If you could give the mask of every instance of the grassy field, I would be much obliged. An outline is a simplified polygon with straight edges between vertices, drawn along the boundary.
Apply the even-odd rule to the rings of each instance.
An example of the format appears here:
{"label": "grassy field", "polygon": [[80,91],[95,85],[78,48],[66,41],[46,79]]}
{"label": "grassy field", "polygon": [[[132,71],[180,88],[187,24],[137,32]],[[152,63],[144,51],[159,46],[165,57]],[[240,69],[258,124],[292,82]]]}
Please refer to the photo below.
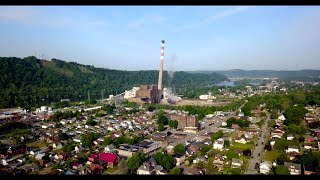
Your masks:
{"label": "grassy field", "polygon": [[118,166],[116,166],[112,168],[109,168],[105,171],[101,174],[111,174],[117,170],[118,170]]}
{"label": "grassy field", "polygon": [[254,144],[250,143],[243,144],[239,143],[233,143],[233,145],[228,148],[230,149],[237,150],[241,150],[242,151],[248,149],[250,149],[254,147]]}
{"label": "grassy field", "polygon": [[40,141],[36,141],[31,143],[26,144],[27,147],[40,148],[41,147],[48,146],[48,143],[42,140],[38,140]]}
{"label": "grassy field", "polygon": [[280,153],[276,150],[273,149],[273,150],[265,152],[262,154],[262,159],[265,160],[273,162],[281,153]]}

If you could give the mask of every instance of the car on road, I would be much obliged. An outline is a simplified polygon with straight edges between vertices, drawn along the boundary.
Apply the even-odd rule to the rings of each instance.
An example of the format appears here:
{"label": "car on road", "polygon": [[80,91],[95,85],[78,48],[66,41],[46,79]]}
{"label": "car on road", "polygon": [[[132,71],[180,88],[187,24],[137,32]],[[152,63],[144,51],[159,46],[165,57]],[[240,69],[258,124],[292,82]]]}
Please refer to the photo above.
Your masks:
{"label": "car on road", "polygon": [[255,145],[258,146],[258,143]]}
{"label": "car on road", "polygon": [[260,153],[259,152],[258,157],[260,157]]}
{"label": "car on road", "polygon": [[260,143],[263,145],[264,143],[265,142]]}
{"label": "car on road", "polygon": [[259,168],[259,163],[255,163],[255,168],[253,169],[258,170]]}

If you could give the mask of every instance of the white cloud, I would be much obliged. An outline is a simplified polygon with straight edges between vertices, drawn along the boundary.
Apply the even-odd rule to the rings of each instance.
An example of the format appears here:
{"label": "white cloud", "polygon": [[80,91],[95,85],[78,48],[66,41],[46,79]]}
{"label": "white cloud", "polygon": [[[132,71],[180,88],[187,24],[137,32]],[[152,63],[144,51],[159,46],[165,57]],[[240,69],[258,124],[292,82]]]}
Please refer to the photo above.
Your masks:
{"label": "white cloud", "polygon": [[62,13],[54,14],[50,14],[41,9],[37,8],[29,7],[19,7],[10,6],[6,7],[0,7],[0,21],[6,21],[6,22],[23,24],[32,25],[42,25],[57,28],[66,28],[76,30],[80,30],[93,29],[110,26],[110,24],[104,21],[93,19],[93,20],[86,18],[82,18],[73,16],[69,13],[67,11]]}
{"label": "white cloud", "polygon": [[204,19],[194,23],[185,25],[178,27],[174,28],[173,32],[180,32],[185,30],[192,29],[198,27],[202,25],[208,24],[215,21],[223,19],[227,17],[241,13],[249,9],[251,7],[249,6],[240,6],[227,10],[219,12],[211,16],[207,17]]}

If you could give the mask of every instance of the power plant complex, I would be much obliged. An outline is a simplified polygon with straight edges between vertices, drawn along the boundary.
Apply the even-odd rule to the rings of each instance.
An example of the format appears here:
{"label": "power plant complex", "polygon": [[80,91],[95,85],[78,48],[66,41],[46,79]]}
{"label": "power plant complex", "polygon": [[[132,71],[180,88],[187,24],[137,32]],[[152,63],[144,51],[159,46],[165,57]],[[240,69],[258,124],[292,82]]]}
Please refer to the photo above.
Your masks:
{"label": "power plant complex", "polygon": [[[173,100],[170,100],[171,95],[167,94],[172,92],[167,89],[168,88],[163,88],[163,73],[164,53],[164,45],[165,41],[163,39],[161,42],[160,60],[160,64],[158,81],[158,85],[141,85],[138,87],[133,87],[133,89],[124,92],[124,98],[131,102],[135,102],[139,104],[150,103],[159,103],[162,101],[169,103],[167,102],[173,102]],[[174,98],[177,99],[179,98]]]}

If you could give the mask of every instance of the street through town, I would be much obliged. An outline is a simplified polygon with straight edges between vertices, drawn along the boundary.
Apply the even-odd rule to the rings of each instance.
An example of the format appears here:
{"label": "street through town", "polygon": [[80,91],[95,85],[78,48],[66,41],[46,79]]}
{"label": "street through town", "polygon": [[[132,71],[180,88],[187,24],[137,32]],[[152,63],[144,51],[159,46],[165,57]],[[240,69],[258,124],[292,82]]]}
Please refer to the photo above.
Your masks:
{"label": "street through town", "polygon": [[255,171],[255,165],[256,163],[260,164],[261,162],[261,158],[264,147],[265,146],[266,138],[268,131],[268,123],[270,119],[270,116],[267,116],[259,134],[260,134],[260,139],[259,137],[256,143],[258,144],[255,148],[251,156],[254,157],[250,159],[248,165],[247,169],[246,174],[256,174],[258,173],[256,169]]}

